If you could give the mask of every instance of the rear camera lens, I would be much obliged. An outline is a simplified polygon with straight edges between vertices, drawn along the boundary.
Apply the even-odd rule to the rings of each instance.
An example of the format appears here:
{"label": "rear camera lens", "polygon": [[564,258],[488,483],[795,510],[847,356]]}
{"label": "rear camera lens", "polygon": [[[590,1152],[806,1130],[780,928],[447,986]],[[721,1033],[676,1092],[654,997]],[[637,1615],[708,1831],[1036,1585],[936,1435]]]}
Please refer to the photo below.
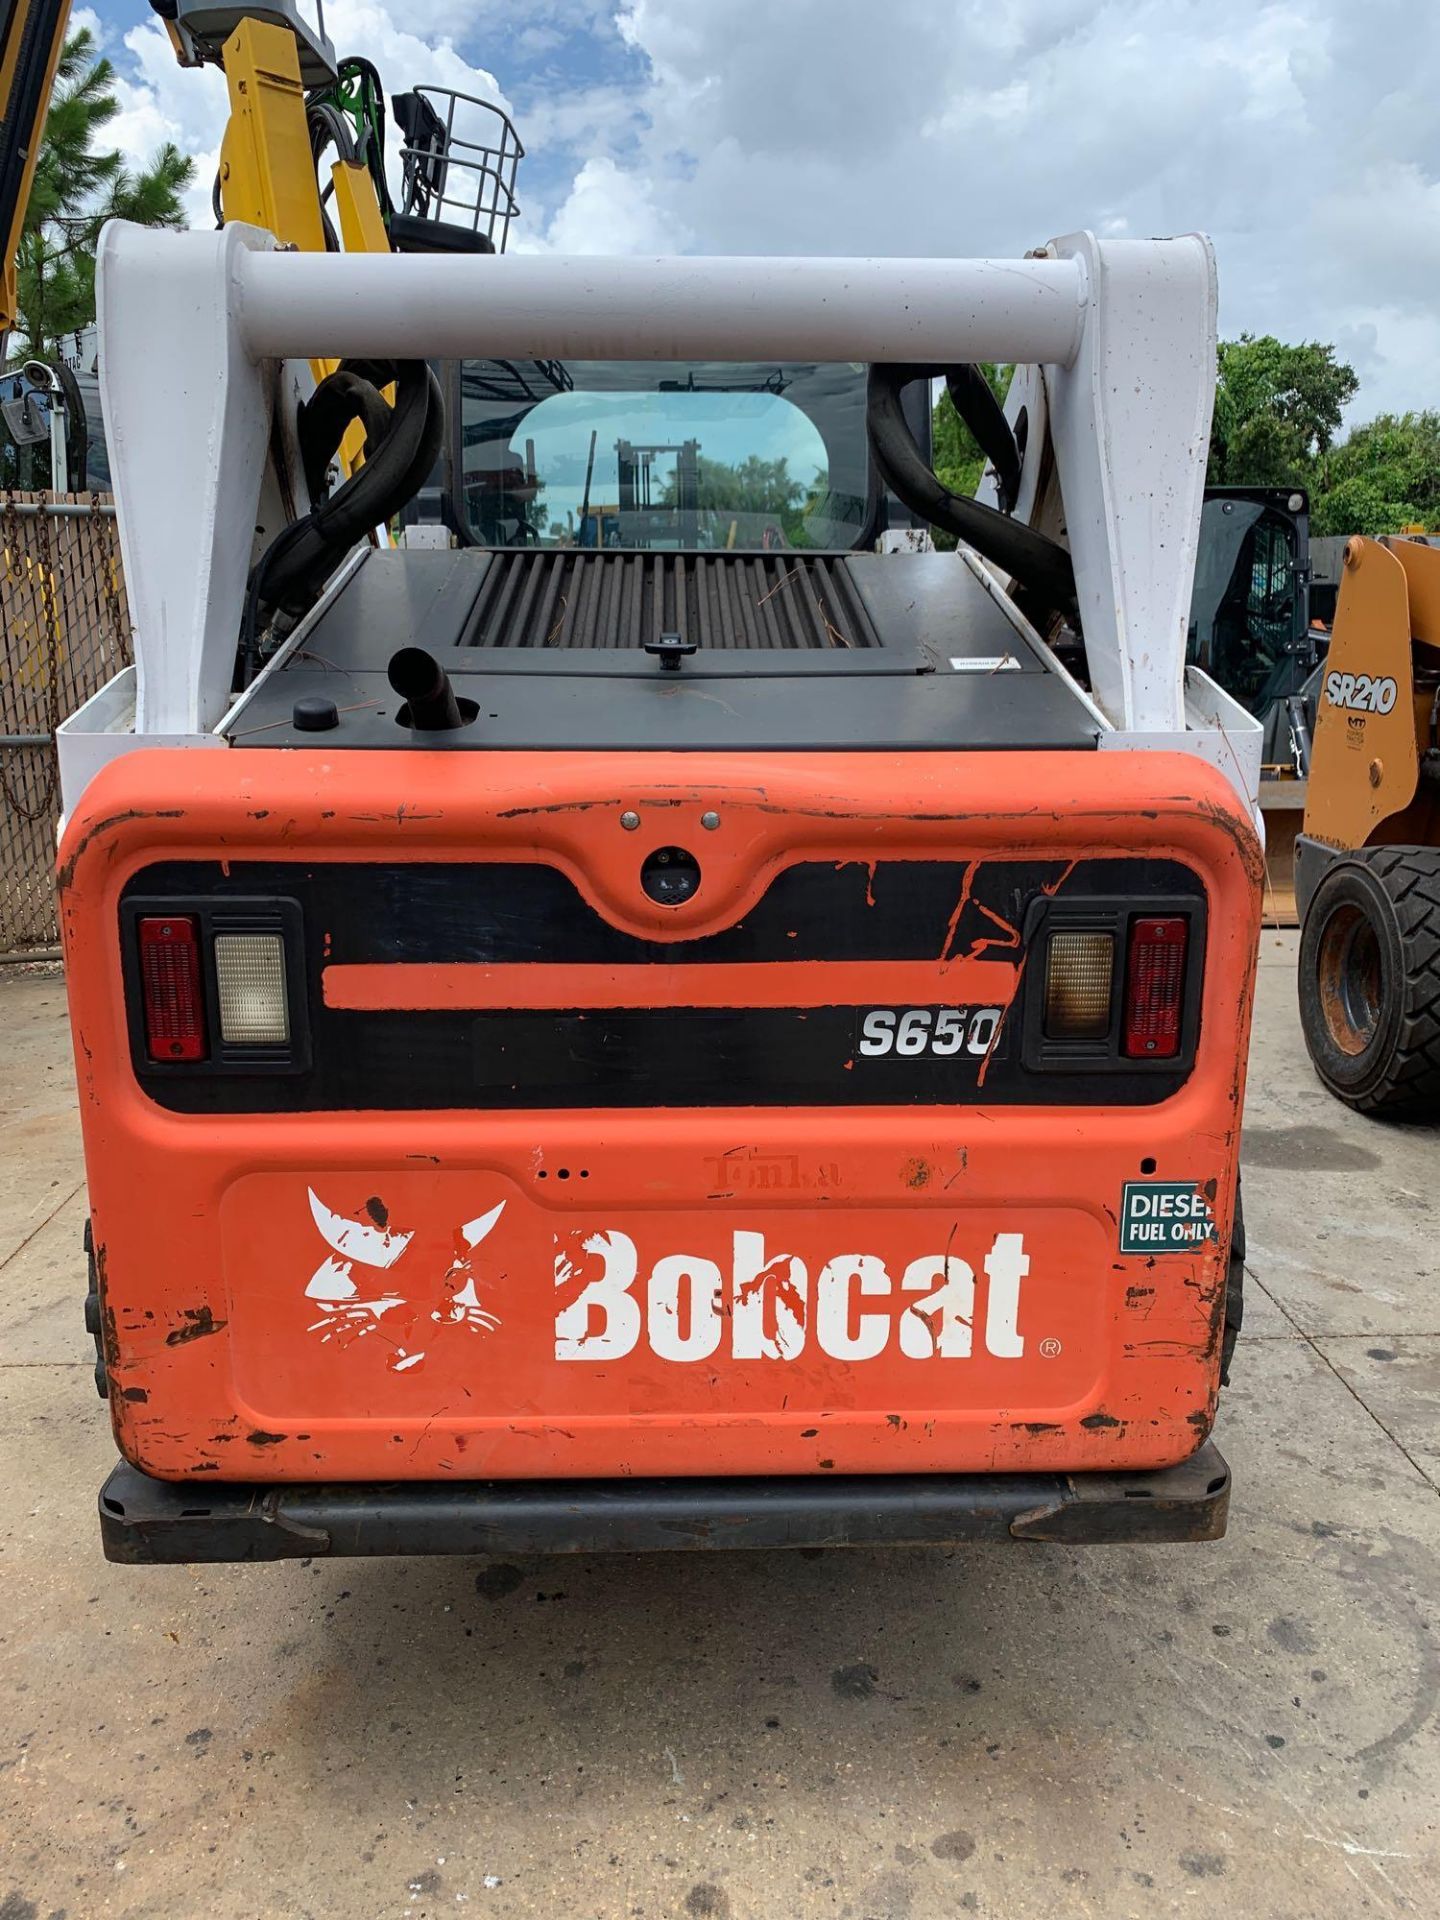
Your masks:
{"label": "rear camera lens", "polygon": [[692,898],[698,890],[701,879],[699,864],[691,853],[678,847],[665,847],[652,852],[644,861],[641,871],[642,889],[652,901],[665,906],[678,906]]}

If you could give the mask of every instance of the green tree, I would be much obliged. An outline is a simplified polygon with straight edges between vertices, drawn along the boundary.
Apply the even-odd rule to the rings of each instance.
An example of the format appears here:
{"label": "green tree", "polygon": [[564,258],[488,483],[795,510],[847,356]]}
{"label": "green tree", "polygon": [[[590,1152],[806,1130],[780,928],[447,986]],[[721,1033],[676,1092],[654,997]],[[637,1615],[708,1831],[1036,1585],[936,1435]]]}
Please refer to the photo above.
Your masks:
{"label": "green tree", "polygon": [[1324,482],[1323,461],[1339,430],[1344,409],[1359,387],[1354,369],[1337,359],[1334,346],[1313,342],[1290,346],[1270,336],[1241,335],[1238,339],[1220,343],[1208,473],[1210,484],[1278,486]]}
{"label": "green tree", "polygon": [[[986,465],[985,458],[971,431],[960,418],[946,389],[942,387],[932,409],[932,466],[937,478],[952,493],[967,498],[974,495]],[[980,361],[979,367],[996,398],[1003,406],[1014,370],[1013,366]],[[948,551],[956,546],[955,536],[943,529],[931,528],[937,548]]]}
{"label": "green tree", "polygon": [[57,352],[62,337],[90,323],[95,313],[95,253],[101,226],[112,217],[152,226],[184,226],[182,196],[194,176],[194,162],[167,141],[140,171],[127,169],[120,154],[96,145],[103,130],[118,110],[112,64],[98,55],[90,29],[81,29],[67,39],[60,60],[18,252],[17,273],[21,321],[17,343],[24,354],[46,357]]}
{"label": "green tree", "polygon": [[[825,474],[817,472],[811,488],[791,473],[786,457],[768,460],[752,454],[736,465],[699,455],[697,507],[702,511],[739,514],[777,521],[791,546],[802,547],[810,544],[804,521],[814,499],[825,492]],[[672,509],[678,501],[678,472],[672,471],[665,479],[661,493],[661,504]]]}
{"label": "green tree", "polygon": [[[947,391],[943,386],[932,410],[933,471],[951,493],[967,497],[974,494],[984,470],[985,459],[972,433],[958,415]],[[1003,406],[1013,373],[1013,366],[982,362],[978,366],[996,398]]]}
{"label": "green tree", "polygon": [[1381,475],[1355,474],[1323,493],[1313,502],[1310,523],[1312,536],[1362,534],[1373,538],[1419,522],[1423,517],[1413,502],[1395,497]]}
{"label": "green tree", "polygon": [[[1310,497],[1313,534],[1384,534],[1412,525],[1440,528],[1440,411],[1382,415],[1338,440],[1344,410],[1359,389],[1355,370],[1339,359],[1333,346],[1313,341],[1292,346],[1271,336],[1244,335],[1220,344],[1208,476],[1211,485],[1305,487]],[[972,496],[984,470],[984,456],[943,390],[933,408],[934,470],[953,493]],[[995,396],[1004,402],[1012,369],[985,363],[983,370]],[[937,545],[952,547],[954,538],[937,532]]]}
{"label": "green tree", "polygon": [[1398,531],[1409,525],[1440,526],[1440,411],[1382,415],[1356,428],[1327,458],[1327,484],[1314,501],[1311,526],[1317,534],[1380,534]]}

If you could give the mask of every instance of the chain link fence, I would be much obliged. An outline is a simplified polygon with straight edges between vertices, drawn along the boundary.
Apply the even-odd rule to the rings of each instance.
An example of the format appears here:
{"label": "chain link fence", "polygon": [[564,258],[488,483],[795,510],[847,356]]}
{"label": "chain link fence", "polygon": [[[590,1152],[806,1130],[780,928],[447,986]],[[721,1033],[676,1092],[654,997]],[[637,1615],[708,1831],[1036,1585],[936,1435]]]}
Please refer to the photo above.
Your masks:
{"label": "chain link fence", "polygon": [[58,939],[53,882],[60,797],[55,737],[59,724],[133,658],[114,507],[106,496],[6,493],[0,497],[0,958],[53,948]]}

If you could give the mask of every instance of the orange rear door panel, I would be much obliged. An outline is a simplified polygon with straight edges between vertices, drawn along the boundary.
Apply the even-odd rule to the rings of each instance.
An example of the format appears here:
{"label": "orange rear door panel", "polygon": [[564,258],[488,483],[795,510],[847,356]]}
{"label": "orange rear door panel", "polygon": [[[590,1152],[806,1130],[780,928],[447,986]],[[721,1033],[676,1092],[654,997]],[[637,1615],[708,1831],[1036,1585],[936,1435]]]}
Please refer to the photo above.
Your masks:
{"label": "orange rear door panel", "polygon": [[[158,1477],[295,1480],[1146,1468],[1178,1462],[1201,1444],[1213,1418],[1259,903],[1257,843],[1229,785],[1195,758],[1151,753],[794,756],[337,753],[240,750],[132,753],[98,776],[68,827],[60,857],[63,914],[114,1427],[125,1457]],[[348,958],[337,930],[312,928],[306,957],[317,1020],[387,1021],[389,1074],[432,1022],[487,1007],[524,1009],[554,1079],[553,1010],[565,1008],[610,1095],[525,1104],[528,1059],[514,1049],[506,1100],[283,1110],[175,1111],[138,1083],[123,982],[121,897],[151,869],[221,863],[226,874],[342,868],[360,903],[382,867],[450,868],[479,860],[558,869],[586,913],[653,949],[648,958],[597,963]],[[1203,974],[1194,1068],[1159,1102],[1077,1104],[1063,1075],[1045,1098],[1000,1098],[986,1059],[969,1062],[952,1101],[761,1100],[738,1082],[702,1106],[681,1097],[705,1061],[650,1059],[647,1072],[678,1095],[627,1106],[602,1073],[613,1009],[782,1007],[799,1031],[834,1007],[995,1006],[1007,1047],[1018,1050],[1027,982],[1022,926],[980,884],[990,862],[1038,861],[1058,899],[1086,860],[1170,861],[1197,877],[1204,909]],[[655,956],[743,924],[779,876],[799,863],[860,873],[894,861],[955,863],[955,898],[922,954],[817,959],[815,928],[795,928],[797,958],[673,964]],[[1122,1251],[1123,1189],[1148,1178],[1203,1194],[1209,1229],[1186,1251]],[[638,887],[640,862],[668,844],[696,853],[705,878],[683,907],[656,907]]]}

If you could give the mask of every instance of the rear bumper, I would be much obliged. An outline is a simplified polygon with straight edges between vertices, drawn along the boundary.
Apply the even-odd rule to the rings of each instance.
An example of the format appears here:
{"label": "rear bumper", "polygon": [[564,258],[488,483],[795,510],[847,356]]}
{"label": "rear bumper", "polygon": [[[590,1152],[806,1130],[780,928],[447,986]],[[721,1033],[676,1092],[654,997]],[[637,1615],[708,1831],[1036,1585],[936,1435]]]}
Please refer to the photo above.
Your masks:
{"label": "rear bumper", "polygon": [[1218,1450],[1209,1442],[1181,1466],[1139,1473],[932,1475],[462,1483],[440,1482],[258,1486],[162,1482],[120,1462],[102,1488],[98,1504],[105,1557],[126,1564],[279,1560],[300,1557],[462,1554],[483,1556],[733,1548],[753,1549],[1017,1541],[1075,1544],[1200,1542],[1224,1536],[1231,1475]]}

